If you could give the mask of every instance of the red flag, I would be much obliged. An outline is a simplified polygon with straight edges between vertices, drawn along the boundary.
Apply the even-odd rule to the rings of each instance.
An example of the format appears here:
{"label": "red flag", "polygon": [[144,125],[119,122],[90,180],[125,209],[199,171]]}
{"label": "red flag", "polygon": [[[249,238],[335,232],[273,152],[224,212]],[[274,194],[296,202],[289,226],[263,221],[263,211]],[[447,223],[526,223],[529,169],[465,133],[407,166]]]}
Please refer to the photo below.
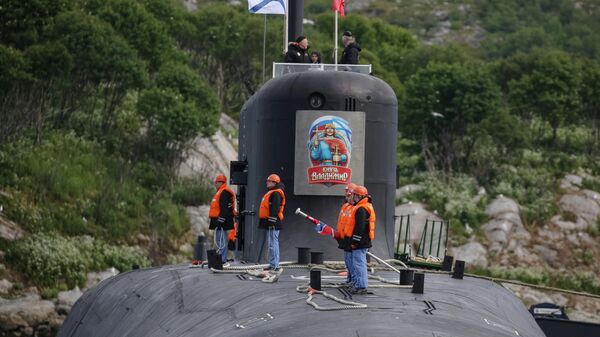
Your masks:
{"label": "red flag", "polygon": [[345,0],[332,0],[332,7],[331,7],[333,11],[337,11],[343,18],[345,15],[344,10],[345,4]]}

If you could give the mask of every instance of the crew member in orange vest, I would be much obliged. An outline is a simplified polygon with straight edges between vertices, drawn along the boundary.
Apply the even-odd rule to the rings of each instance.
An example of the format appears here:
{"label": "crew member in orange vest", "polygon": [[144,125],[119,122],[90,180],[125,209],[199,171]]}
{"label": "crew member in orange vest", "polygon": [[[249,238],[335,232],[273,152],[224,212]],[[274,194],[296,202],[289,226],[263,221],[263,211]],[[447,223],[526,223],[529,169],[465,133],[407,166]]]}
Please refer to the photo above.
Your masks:
{"label": "crew member in orange vest", "polygon": [[227,178],[222,174],[218,174],[215,179],[214,185],[217,191],[213,197],[210,204],[209,216],[210,220],[209,229],[215,230],[214,235],[215,248],[221,256],[223,264],[227,262],[228,238],[228,232],[234,228],[234,217],[236,213],[235,206],[235,193],[227,185]]}
{"label": "crew member in orange vest", "polygon": [[358,186],[352,190],[354,205],[350,216],[344,226],[342,242],[344,249],[349,250],[351,255],[354,287],[350,292],[354,294],[366,294],[368,285],[368,277],[366,256],[368,248],[372,247],[372,240],[374,240],[376,215],[372,205],[372,201],[365,186]]}
{"label": "crew member in orange vest", "polygon": [[281,227],[281,223],[283,219],[283,213],[286,200],[284,193],[284,186],[280,178],[277,174],[272,174],[267,178],[266,185],[268,191],[262,198],[259,209],[259,228],[266,230],[266,239],[268,247],[269,263],[267,270],[279,270],[279,234]]}
{"label": "crew member in orange vest", "polygon": [[341,207],[338,219],[336,231],[334,232],[335,236],[334,236],[338,242],[338,248],[343,249],[344,251],[344,259],[347,271],[346,285],[354,287],[354,280],[352,267],[351,250],[345,250],[343,244],[342,245],[343,239],[344,227],[352,213],[353,201],[353,195],[352,190],[358,186],[350,182],[345,189],[345,201]]}

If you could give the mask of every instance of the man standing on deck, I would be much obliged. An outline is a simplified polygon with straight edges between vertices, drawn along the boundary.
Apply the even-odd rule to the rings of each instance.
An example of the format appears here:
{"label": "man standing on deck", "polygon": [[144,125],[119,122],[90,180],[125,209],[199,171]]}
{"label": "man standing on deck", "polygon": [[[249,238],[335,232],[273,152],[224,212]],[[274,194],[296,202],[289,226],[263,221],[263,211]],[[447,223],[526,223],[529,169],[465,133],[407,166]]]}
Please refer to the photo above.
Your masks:
{"label": "man standing on deck", "polygon": [[344,226],[344,248],[350,250],[352,263],[354,287],[350,293],[363,295],[367,293],[368,281],[367,263],[366,258],[368,248],[372,247],[372,240],[374,240],[376,215],[372,205],[372,201],[365,186],[358,186],[352,190],[352,194],[354,205],[348,221]]}
{"label": "man standing on deck", "polygon": [[345,192],[346,193],[345,198],[346,198],[345,202],[341,207],[338,219],[337,227],[335,233],[335,237],[338,242],[338,248],[343,249],[344,251],[344,259],[347,271],[346,285],[354,287],[354,281],[352,263],[352,255],[350,249],[346,250],[344,247],[343,232],[344,234],[344,227],[351,217],[353,205],[353,196],[352,191],[358,186],[350,182],[346,187]]}
{"label": "man standing on deck", "polygon": [[214,230],[215,246],[217,252],[221,255],[223,264],[227,263],[228,237],[228,232],[234,228],[234,216],[236,215],[235,204],[235,193],[227,185],[227,178],[222,174],[218,174],[215,179],[214,185],[217,191],[213,197],[210,204],[209,215],[210,220],[209,229]]}
{"label": "man standing on deck", "polygon": [[277,174],[272,174],[267,178],[266,185],[268,191],[262,198],[259,208],[259,228],[266,230],[266,239],[268,247],[269,263],[267,270],[272,270],[279,271],[279,234],[281,227],[281,223],[283,219],[283,213],[286,200],[284,193],[284,186],[280,178]]}
{"label": "man standing on deck", "polygon": [[340,64],[348,64],[353,65],[358,64],[359,58],[359,53],[361,49],[360,45],[356,42],[354,37],[350,31],[345,31],[342,36],[342,40],[344,47],[345,47],[341,57]]}

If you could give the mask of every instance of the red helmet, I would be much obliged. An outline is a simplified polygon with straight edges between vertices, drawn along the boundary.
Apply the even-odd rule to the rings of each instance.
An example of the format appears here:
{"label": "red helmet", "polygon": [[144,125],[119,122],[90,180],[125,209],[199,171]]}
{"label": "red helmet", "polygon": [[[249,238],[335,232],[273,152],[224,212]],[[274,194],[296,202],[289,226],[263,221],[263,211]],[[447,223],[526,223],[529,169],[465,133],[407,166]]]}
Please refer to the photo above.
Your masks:
{"label": "red helmet", "polygon": [[267,181],[271,181],[276,183],[280,183],[281,181],[280,177],[276,174],[272,174],[268,176]]}
{"label": "red helmet", "polygon": [[368,195],[368,190],[363,186],[355,186],[357,187],[353,189],[352,193],[353,193],[360,196],[364,196]]}
{"label": "red helmet", "polygon": [[221,182],[226,183],[227,181],[227,180],[226,176],[222,174],[218,174],[215,179],[215,182]]}

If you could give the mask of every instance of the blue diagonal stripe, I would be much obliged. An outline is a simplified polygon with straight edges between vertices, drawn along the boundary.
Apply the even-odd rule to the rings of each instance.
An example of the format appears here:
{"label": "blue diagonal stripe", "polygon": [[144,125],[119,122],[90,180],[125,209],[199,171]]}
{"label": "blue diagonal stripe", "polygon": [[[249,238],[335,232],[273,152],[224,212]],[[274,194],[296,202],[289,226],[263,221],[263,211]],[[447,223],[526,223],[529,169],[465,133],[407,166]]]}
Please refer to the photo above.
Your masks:
{"label": "blue diagonal stripe", "polygon": [[264,7],[270,3],[275,1],[276,2],[280,3],[285,12],[286,11],[285,6],[284,0],[263,0],[263,1],[254,6],[248,10],[252,13],[255,13],[260,10]]}

